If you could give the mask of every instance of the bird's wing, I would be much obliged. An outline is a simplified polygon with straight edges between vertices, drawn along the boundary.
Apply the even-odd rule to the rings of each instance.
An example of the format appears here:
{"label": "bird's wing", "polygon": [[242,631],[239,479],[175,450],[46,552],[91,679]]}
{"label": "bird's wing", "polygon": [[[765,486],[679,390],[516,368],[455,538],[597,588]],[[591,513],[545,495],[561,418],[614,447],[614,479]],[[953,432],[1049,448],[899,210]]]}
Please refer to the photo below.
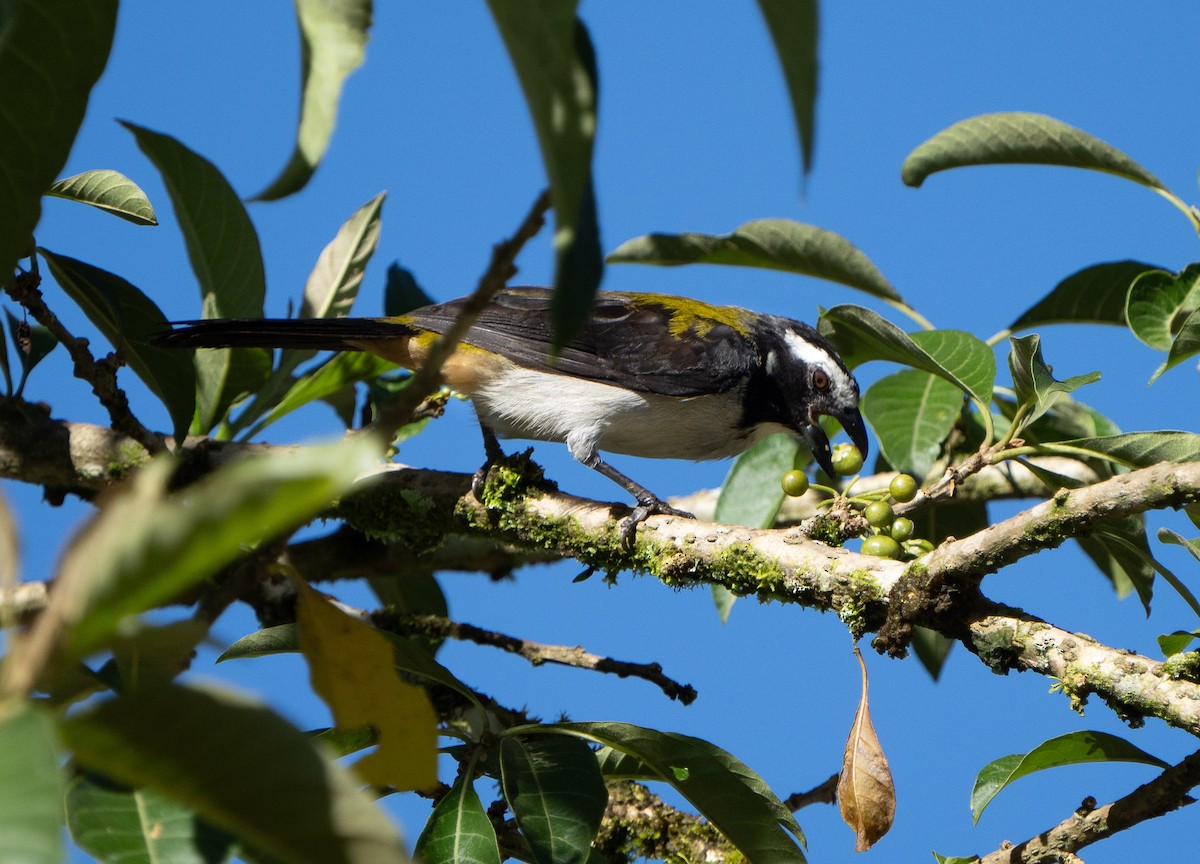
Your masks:
{"label": "bird's wing", "polygon": [[[465,343],[503,356],[524,367],[594,380],[641,392],[684,397],[724,392],[739,384],[760,361],[750,325],[750,313],[734,307],[718,307],[696,301],[662,295],[599,292],[589,323],[554,357],[549,289],[520,288],[504,290],[482,313],[464,339]],[[403,316],[402,320],[429,331],[444,333],[462,310],[463,300],[418,309]]]}

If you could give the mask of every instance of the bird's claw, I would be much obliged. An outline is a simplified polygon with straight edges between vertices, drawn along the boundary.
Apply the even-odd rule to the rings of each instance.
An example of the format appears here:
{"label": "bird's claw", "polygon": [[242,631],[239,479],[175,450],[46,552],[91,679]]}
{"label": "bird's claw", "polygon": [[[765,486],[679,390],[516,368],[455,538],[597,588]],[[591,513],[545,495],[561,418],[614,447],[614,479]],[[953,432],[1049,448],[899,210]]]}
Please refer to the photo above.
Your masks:
{"label": "bird's claw", "polygon": [[695,516],[691,513],[671,506],[654,497],[639,501],[638,505],[619,523],[619,535],[623,546],[627,549],[631,549],[636,538],[637,526],[643,522],[651,515],[669,515],[694,520]]}

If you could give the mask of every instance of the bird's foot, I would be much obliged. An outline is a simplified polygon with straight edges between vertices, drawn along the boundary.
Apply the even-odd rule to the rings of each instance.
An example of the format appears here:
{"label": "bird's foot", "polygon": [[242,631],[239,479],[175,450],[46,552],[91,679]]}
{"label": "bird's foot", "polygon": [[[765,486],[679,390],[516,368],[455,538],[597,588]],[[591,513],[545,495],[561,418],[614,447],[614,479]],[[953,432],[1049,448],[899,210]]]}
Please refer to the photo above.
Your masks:
{"label": "bird's foot", "polygon": [[652,496],[644,499],[640,499],[638,504],[627,517],[621,520],[619,527],[619,535],[622,543],[626,549],[632,549],[636,537],[637,526],[643,522],[651,515],[670,515],[694,520],[695,516],[689,512],[670,506],[656,497]]}

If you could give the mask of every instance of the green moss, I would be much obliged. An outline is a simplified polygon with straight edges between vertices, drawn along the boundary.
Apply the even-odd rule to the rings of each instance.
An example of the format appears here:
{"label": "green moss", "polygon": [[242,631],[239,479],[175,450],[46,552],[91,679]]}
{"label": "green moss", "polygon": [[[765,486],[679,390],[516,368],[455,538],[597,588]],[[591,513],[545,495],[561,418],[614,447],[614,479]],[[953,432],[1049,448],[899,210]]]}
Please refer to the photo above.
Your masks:
{"label": "green moss", "polygon": [[400,540],[417,554],[439,547],[444,536],[454,529],[453,514],[449,509],[438,507],[435,501],[414,490],[383,482],[373,486],[367,493],[348,496],[336,505],[334,514],[367,536],[377,539]]}
{"label": "green moss", "polygon": [[1173,680],[1187,680],[1200,683],[1200,651],[1190,651],[1173,655],[1162,663],[1162,670],[1167,677]]}
{"label": "green moss", "polygon": [[1005,675],[1010,670],[1017,667],[1016,660],[1020,652],[1016,628],[1006,626],[973,635],[972,644],[978,656],[995,674]]}

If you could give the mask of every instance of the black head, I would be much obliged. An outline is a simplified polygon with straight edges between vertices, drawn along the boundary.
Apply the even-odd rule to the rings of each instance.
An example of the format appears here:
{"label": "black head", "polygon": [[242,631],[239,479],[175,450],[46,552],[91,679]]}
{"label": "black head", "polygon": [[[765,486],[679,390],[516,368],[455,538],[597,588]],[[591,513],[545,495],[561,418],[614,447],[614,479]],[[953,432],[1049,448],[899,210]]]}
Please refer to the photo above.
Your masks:
{"label": "black head", "polygon": [[746,395],[746,419],[749,425],[766,422],[780,424],[800,434],[806,441],[818,465],[830,476],[834,476],[830,443],[818,420],[823,415],[836,419],[865,458],[868,451],[866,428],[859,410],[859,387],[853,376],[838,356],[831,344],[806,323],[764,315],[763,327],[755,334],[763,359],[759,373],[752,381]]}

